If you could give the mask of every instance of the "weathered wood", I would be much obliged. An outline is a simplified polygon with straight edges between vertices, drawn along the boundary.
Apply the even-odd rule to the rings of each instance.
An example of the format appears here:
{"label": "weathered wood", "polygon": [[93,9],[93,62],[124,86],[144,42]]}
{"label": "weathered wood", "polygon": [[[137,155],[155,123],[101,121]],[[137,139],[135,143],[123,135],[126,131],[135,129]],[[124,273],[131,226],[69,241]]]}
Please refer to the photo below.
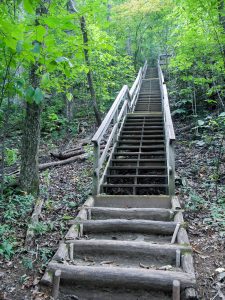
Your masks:
{"label": "weathered wood", "polygon": [[84,232],[93,232],[91,233],[98,232],[121,232],[119,231],[128,232],[134,232],[151,233],[168,235],[172,235],[175,229],[177,223],[175,222],[152,221],[146,220],[135,220],[115,219],[109,220],[111,219],[107,220],[94,220],[81,221],[77,220],[73,221],[77,224],[78,224],[82,223],[84,227]]}
{"label": "weathered wood", "polygon": [[187,234],[186,229],[185,229],[181,227],[178,232],[177,237],[177,242],[180,244],[185,244],[189,245],[190,244],[189,239]]}
{"label": "weathered wood", "polygon": [[184,271],[188,273],[193,273],[194,275],[194,267],[193,258],[191,254],[189,253],[184,253],[182,256],[182,267]]}
{"label": "weathered wood", "polygon": [[171,214],[171,210],[167,209],[159,208],[119,208],[97,207],[92,207],[90,208],[91,210],[92,218],[103,219],[109,218],[112,219],[126,218],[131,219],[142,219],[155,220],[159,220],[163,221],[170,220]]}
{"label": "weathered wood", "polygon": [[87,157],[87,156],[85,153],[84,155],[76,156],[71,157],[64,160],[57,161],[41,164],[39,166],[39,171],[42,171],[51,167],[59,166],[64,165],[75,162],[76,161],[84,161]]}
{"label": "weathered wood", "polygon": [[57,158],[61,160],[64,160],[68,158],[80,155],[85,153],[84,149],[78,148],[76,150],[67,152],[63,153],[65,152],[61,152],[57,153],[53,152],[50,153],[52,157],[53,156],[55,158]]}
{"label": "weathered wood", "polygon": [[180,300],[180,281],[178,280],[174,280],[173,283],[173,300]]}
{"label": "weathered wood", "polygon": [[[75,220],[77,219],[82,220],[87,220],[88,217],[87,210],[88,207],[92,207],[95,203],[95,199],[94,198],[90,196],[85,202],[81,208]],[[81,226],[77,226],[77,224],[73,225],[72,225],[66,235],[65,238],[67,240],[75,239],[75,238],[79,237],[80,233],[81,229],[82,230]]]}
{"label": "weathered wood", "polygon": [[176,212],[176,213],[174,217],[174,221],[178,222],[182,224],[184,223],[183,215],[181,211],[180,211]]}
{"label": "weathered wood", "polygon": [[70,243],[69,246],[69,257],[72,262],[74,255],[74,243]]}
{"label": "weathered wood", "polygon": [[179,200],[177,196],[173,196],[171,200],[172,204],[173,211],[174,210],[178,210],[182,208],[181,207]]}
{"label": "weathered wood", "polygon": [[52,298],[55,300],[57,300],[59,295],[59,287],[60,283],[61,271],[60,269],[57,269],[54,274],[53,279],[52,295]]}
{"label": "weathered wood", "polygon": [[173,234],[171,241],[171,244],[174,244],[176,240],[178,232],[180,227],[180,223],[178,223],[177,222],[176,227]]}
{"label": "weathered wood", "polygon": [[127,196],[119,195],[100,195],[96,197],[95,198],[95,205],[99,207],[107,207],[128,208],[171,208],[171,201],[169,196],[137,196],[131,195]]}
{"label": "weathered wood", "polygon": [[[193,257],[190,253],[186,253],[186,251],[182,256],[181,260],[182,268],[186,273],[193,274],[194,276],[194,266]],[[185,299],[190,300],[198,299],[197,292],[194,288],[186,288],[184,292],[185,296]]]}
{"label": "weathered wood", "polygon": [[34,209],[32,214],[31,219],[28,225],[28,230],[27,228],[25,243],[25,247],[29,249],[30,248],[33,246],[34,240],[34,234],[35,236],[34,230],[32,225],[38,222],[39,221],[39,217],[41,213],[42,207],[44,202],[44,198],[42,197],[43,198],[38,198],[35,204]]}
{"label": "weathered wood", "polygon": [[153,244],[146,242],[124,241],[102,240],[69,240],[69,245],[73,244],[74,255],[80,252],[88,252],[92,253],[96,252],[99,254],[104,253],[102,254],[112,253],[118,255],[126,254],[131,255],[141,255],[156,256],[158,257],[163,256],[167,256],[168,258],[172,258],[175,263],[176,257],[176,252],[179,251],[179,253],[183,252],[187,253],[191,251],[191,247],[189,246],[176,245],[164,244]]}
{"label": "weathered wood", "polygon": [[68,245],[63,242],[60,242],[59,246],[54,256],[53,255],[53,260],[60,262],[64,261],[69,258],[68,251]]}
{"label": "weathered wood", "polygon": [[181,251],[182,250],[178,249],[176,251],[176,267],[178,267],[179,268],[181,264]]}
{"label": "weathered wood", "polygon": [[192,287],[196,284],[195,278],[192,274],[188,274],[183,272],[168,271],[154,270],[149,270],[133,268],[123,268],[115,267],[111,268],[107,267],[81,266],[76,266],[60,264],[51,262],[48,266],[48,270],[53,272],[59,269],[61,270],[61,278],[66,281],[73,283],[73,282],[87,284],[91,283],[96,286],[109,286],[116,287],[133,288],[137,288],[156,289],[160,289],[170,291],[172,290],[172,285],[174,280],[179,280],[181,284],[181,288]]}

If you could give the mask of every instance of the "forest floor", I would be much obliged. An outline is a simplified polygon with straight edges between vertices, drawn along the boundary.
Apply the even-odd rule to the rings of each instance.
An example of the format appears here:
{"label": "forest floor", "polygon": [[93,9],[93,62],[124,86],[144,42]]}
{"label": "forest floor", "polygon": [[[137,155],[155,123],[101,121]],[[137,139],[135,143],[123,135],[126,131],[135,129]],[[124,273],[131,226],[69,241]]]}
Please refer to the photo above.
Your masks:
{"label": "forest floor", "polygon": [[[225,237],[225,202],[223,190],[224,178],[220,181],[217,187],[213,180],[213,176],[217,168],[218,144],[218,137],[208,138],[208,136],[201,133],[201,138],[192,131],[179,131],[187,124],[180,120],[176,120],[175,125],[177,137],[176,150],[177,187],[176,192],[185,210],[185,220],[188,224],[188,233],[194,252],[195,266],[200,300],[216,300],[225,299],[225,253],[224,249]],[[27,227],[26,218],[17,218],[13,228],[16,239],[16,250],[12,258],[4,259],[0,256],[0,300],[38,300],[49,299],[48,296],[38,290],[38,283],[49,260],[58,247],[58,243],[63,237],[69,228],[68,221],[76,216],[79,207],[87,198],[91,192],[92,172],[92,165],[91,158],[87,160],[49,169],[41,173],[41,196],[45,200],[41,216],[41,220],[35,230],[35,247],[28,253],[24,247],[24,240]],[[50,161],[50,152],[54,146],[63,147],[64,141],[60,141],[57,145],[49,145],[45,144],[42,148],[42,161]],[[79,141],[74,139],[71,146],[75,146]],[[221,173],[225,173],[221,164]]]}

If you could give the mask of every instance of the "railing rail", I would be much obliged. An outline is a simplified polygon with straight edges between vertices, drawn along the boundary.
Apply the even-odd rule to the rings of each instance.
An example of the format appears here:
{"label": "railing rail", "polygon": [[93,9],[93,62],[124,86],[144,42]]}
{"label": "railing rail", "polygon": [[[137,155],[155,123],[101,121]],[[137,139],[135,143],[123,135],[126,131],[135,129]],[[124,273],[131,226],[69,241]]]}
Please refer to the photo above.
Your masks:
{"label": "railing rail", "polygon": [[165,136],[166,142],[167,164],[168,175],[168,179],[169,191],[170,195],[174,195],[175,191],[175,153],[174,148],[175,134],[172,120],[169,102],[168,94],[166,85],[164,80],[164,76],[161,67],[160,57],[158,63],[158,71],[160,87],[162,100],[162,108],[164,120]]}
{"label": "railing rail", "polygon": [[[142,80],[146,73],[147,67],[147,60],[142,68],[141,67],[135,80],[130,90],[127,85],[124,85],[119,93],[110,109],[106,115],[102,123],[92,139],[94,146],[94,164],[93,187],[93,195],[97,195],[100,191],[100,187],[104,180],[109,161],[116,143],[121,128],[128,112],[133,112],[138,96],[142,82]],[[101,143],[106,140],[104,139],[107,134],[107,140],[104,148],[101,153]]]}

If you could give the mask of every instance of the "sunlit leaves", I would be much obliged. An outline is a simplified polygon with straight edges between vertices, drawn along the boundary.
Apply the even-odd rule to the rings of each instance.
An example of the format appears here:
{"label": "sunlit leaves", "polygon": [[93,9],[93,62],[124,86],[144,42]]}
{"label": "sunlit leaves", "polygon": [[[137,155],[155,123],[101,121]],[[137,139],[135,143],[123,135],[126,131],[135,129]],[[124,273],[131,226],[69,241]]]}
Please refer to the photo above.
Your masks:
{"label": "sunlit leaves", "polygon": [[140,16],[159,11],[161,10],[171,2],[170,0],[163,0],[165,1],[159,0],[153,0],[149,1],[145,0],[129,0],[124,3],[119,5],[115,8],[115,12],[122,16],[131,17],[136,15]]}

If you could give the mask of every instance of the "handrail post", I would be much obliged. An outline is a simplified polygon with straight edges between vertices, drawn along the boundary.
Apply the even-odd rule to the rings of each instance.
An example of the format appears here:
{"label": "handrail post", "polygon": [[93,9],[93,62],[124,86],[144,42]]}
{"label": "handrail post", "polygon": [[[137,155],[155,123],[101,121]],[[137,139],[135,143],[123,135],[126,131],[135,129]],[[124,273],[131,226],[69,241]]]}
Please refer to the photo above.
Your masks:
{"label": "handrail post", "polygon": [[94,166],[93,183],[93,195],[98,195],[99,193],[99,166],[100,152],[100,148],[99,143],[94,141]]}
{"label": "handrail post", "polygon": [[170,140],[168,149],[169,151],[169,193],[171,196],[175,195],[175,156],[174,141],[172,140]]}
{"label": "handrail post", "polygon": [[[113,118],[113,125],[116,125],[118,122],[118,109],[117,109]],[[116,143],[118,134],[118,128],[117,128],[114,135],[113,140],[113,145]]]}

